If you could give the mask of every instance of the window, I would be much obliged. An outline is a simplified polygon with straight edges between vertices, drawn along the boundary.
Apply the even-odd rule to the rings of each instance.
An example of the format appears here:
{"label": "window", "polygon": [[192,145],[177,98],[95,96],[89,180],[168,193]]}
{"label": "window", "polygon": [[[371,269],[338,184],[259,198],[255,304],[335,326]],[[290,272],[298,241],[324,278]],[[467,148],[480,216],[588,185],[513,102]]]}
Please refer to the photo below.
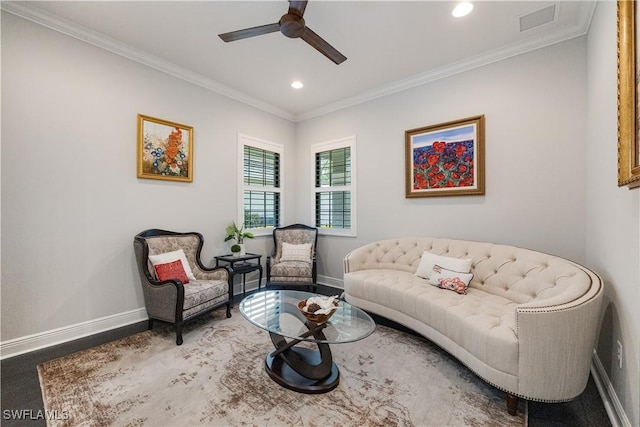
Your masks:
{"label": "window", "polygon": [[313,179],[314,186],[313,190],[314,222],[320,234],[351,236],[356,236],[355,194],[356,172],[355,161],[356,149],[356,138],[354,136],[345,139],[319,144],[312,146],[313,165],[312,169],[314,174]]}
{"label": "window", "polygon": [[241,194],[239,205],[240,218],[239,222],[256,234],[270,234],[271,229],[281,224],[281,193],[282,189],[281,164],[284,149],[282,145],[256,139],[243,135],[239,135],[239,157],[242,161],[240,182]]}

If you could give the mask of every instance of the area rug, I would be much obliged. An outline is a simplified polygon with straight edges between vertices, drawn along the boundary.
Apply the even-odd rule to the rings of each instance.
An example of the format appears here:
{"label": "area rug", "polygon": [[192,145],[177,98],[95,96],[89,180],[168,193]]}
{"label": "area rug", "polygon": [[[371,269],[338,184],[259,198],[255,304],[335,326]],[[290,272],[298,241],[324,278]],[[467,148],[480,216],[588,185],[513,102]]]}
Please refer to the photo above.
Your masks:
{"label": "area rug", "polygon": [[334,360],[340,370],[340,383],[336,389],[326,394],[306,395],[285,389],[270,379],[264,369],[264,356],[273,349],[268,333],[249,323],[234,309],[228,320],[222,309],[188,324],[184,331],[184,345],[176,346],[173,328],[163,326],[41,364],[38,368],[45,410],[54,416],[47,421],[49,426],[199,426],[490,426],[526,426],[526,403],[521,401],[517,417],[507,414],[504,394],[480,380],[470,371],[441,349],[423,338],[378,324],[372,336],[358,342],[331,346]]}

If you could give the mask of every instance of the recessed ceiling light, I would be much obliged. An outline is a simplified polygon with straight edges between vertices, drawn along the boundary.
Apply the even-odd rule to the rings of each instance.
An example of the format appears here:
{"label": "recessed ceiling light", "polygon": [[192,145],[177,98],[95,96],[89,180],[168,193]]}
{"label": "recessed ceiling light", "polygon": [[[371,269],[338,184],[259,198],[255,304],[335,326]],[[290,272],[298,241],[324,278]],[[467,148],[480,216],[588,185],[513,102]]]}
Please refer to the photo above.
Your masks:
{"label": "recessed ceiling light", "polygon": [[468,2],[461,2],[456,6],[452,12],[453,17],[462,17],[467,15],[472,11],[474,7],[472,3]]}
{"label": "recessed ceiling light", "polygon": [[300,89],[305,85],[300,81],[295,81],[291,83],[291,87],[295,89]]}

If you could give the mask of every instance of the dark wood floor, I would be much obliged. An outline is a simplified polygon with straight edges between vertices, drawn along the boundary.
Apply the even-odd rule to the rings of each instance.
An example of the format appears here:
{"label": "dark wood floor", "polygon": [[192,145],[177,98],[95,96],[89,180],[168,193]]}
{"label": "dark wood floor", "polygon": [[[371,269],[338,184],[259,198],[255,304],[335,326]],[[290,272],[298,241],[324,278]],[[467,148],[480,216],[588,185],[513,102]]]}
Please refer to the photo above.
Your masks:
{"label": "dark wood floor", "polygon": [[[46,421],[38,416],[44,411],[36,366],[41,363],[61,356],[92,347],[146,330],[147,322],[142,322],[40,350],[6,359],[1,361],[1,409],[2,417],[0,424],[4,426],[46,426]],[[593,380],[591,378],[583,394],[571,402],[552,404],[529,402],[529,427],[553,427],[584,426],[603,427],[611,425]],[[339,289],[318,285],[318,292],[327,295],[340,294]],[[376,317],[376,322],[401,329],[402,327],[384,319]]]}

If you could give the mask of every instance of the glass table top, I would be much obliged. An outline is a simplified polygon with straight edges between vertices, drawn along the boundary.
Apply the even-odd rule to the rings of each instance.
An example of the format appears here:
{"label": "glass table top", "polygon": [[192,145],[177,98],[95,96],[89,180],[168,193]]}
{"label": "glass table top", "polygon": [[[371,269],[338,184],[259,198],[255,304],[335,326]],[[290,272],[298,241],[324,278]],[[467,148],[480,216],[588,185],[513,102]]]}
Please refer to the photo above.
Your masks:
{"label": "glass table top", "polygon": [[312,336],[305,336],[309,330],[305,325],[306,319],[297,306],[298,302],[313,296],[319,295],[307,292],[284,290],[268,290],[252,294],[243,299],[239,306],[241,315],[255,325],[269,332],[289,338],[304,341],[332,344],[354,342],[369,336],[375,329],[375,323],[371,317],[362,310],[349,304],[345,301],[338,301],[338,307],[322,331],[327,340],[316,339]]}

